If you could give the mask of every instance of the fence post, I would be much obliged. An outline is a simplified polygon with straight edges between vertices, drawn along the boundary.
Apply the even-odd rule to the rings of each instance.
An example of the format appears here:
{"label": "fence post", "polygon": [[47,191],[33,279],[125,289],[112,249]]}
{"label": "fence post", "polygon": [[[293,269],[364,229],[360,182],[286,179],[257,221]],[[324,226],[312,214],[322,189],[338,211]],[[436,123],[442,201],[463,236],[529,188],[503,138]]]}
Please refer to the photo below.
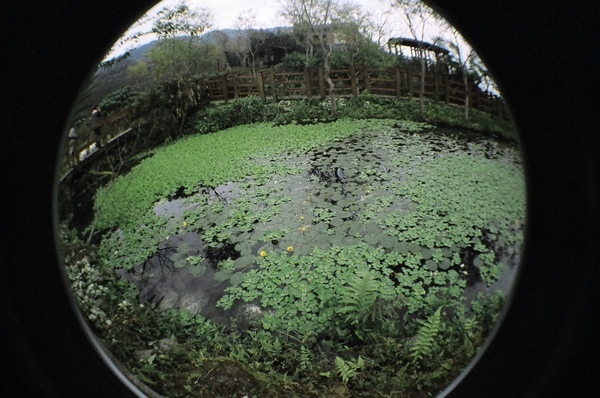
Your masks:
{"label": "fence post", "polygon": [[373,94],[371,92],[371,86],[370,73],[368,69],[368,68],[365,67],[363,70],[363,77],[365,88],[365,89],[369,94]]}
{"label": "fence post", "polygon": [[270,83],[272,87],[272,93],[274,101],[277,102],[278,100],[277,92],[276,87],[275,81],[274,70],[275,69],[271,68],[269,70],[269,77]]}
{"label": "fence post", "polygon": [[354,65],[352,65],[350,69],[351,81],[352,96],[355,98],[358,96],[358,91],[356,74],[356,70]]}
{"label": "fence post", "polygon": [[259,71],[257,74],[257,81],[259,93],[260,97],[264,99],[262,100],[266,100],[266,96],[265,94],[263,77],[262,72],[264,71]]}
{"label": "fence post", "polygon": [[310,99],[312,96],[311,74],[310,72],[311,72],[309,68],[305,68],[304,72],[305,86],[305,92],[308,99]]}
{"label": "fence post", "polygon": [[396,96],[398,99],[401,98],[402,94],[402,78],[401,71],[399,67],[396,67],[395,69],[396,89]]}
{"label": "fence post", "polygon": [[450,96],[449,77],[449,75],[445,75],[445,102],[447,106],[449,104]]}
{"label": "fence post", "polygon": [[225,101],[227,102],[229,98],[228,92],[228,88],[227,86],[228,84],[226,75],[222,75],[221,80],[221,85],[224,102]]}
{"label": "fence post", "polygon": [[235,98],[239,97],[238,86],[238,76],[237,74],[233,74],[232,76],[233,80],[233,87],[234,93],[233,97]]}
{"label": "fence post", "polygon": [[325,99],[326,95],[325,88],[325,84],[324,71],[322,67],[319,67],[318,71],[319,83],[319,91],[321,98],[321,99]]}

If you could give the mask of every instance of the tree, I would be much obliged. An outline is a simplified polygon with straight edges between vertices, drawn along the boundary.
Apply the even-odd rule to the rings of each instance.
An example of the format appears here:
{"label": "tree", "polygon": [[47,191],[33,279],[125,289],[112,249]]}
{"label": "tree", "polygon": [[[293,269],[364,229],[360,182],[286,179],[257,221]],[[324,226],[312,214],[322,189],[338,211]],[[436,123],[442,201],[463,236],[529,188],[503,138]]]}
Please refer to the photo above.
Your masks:
{"label": "tree", "polygon": [[470,98],[469,75],[471,71],[473,71],[478,58],[473,49],[466,43],[462,37],[454,27],[447,25],[447,31],[451,34],[451,39],[439,38],[445,45],[451,49],[455,58],[455,62],[460,76],[465,87],[464,110],[464,115],[465,121],[469,119]]}
{"label": "tree", "polygon": [[349,25],[358,26],[360,7],[353,3],[340,0],[282,0],[282,15],[292,23],[296,32],[302,35],[305,44],[307,65],[309,60],[314,54],[315,44],[322,51],[322,62],[325,80],[328,86],[331,103],[331,113],[335,114],[337,110],[335,91],[335,86],[330,75],[331,70],[330,59],[336,43],[335,35],[343,32]]}
{"label": "tree", "polygon": [[203,7],[197,10],[192,10],[184,2],[180,2],[175,8],[170,8],[166,7],[158,12],[157,19],[154,23],[151,32],[157,35],[160,40],[171,39],[183,35],[187,35],[191,38],[198,36],[212,27],[212,16],[210,10]]}
{"label": "tree", "polygon": [[215,45],[200,41],[199,36],[212,27],[212,17],[210,12],[206,7],[195,10],[190,9],[184,2],[172,8],[165,7],[159,12],[151,30],[159,39],[157,44],[148,55],[154,77],[169,94],[170,105],[176,119],[180,120],[180,133],[183,128],[188,114],[192,108],[198,104],[198,89],[197,78],[211,74],[215,68],[215,62],[224,56]]}
{"label": "tree", "polygon": [[259,52],[267,38],[267,32],[261,28],[258,29],[258,22],[255,11],[251,9],[248,9],[241,12],[238,17],[235,24],[237,31],[237,39],[239,47],[244,54],[242,58],[247,59],[246,53],[250,55],[250,62],[253,74],[256,75],[256,61],[257,53]]}
{"label": "tree", "polygon": [[[410,33],[415,40],[422,43],[425,43],[425,37],[429,22],[438,21],[442,18],[432,9],[426,5],[420,0],[396,0],[395,5],[403,15],[407,23]],[[420,64],[420,87],[419,104],[420,114],[423,119],[425,115],[424,104],[425,79],[426,75],[426,53],[427,49],[424,45],[417,48],[417,52]]]}
{"label": "tree", "polygon": [[150,74],[147,62],[143,61],[140,61],[135,64],[128,67],[128,78],[133,81],[139,90],[143,91],[147,88]]}

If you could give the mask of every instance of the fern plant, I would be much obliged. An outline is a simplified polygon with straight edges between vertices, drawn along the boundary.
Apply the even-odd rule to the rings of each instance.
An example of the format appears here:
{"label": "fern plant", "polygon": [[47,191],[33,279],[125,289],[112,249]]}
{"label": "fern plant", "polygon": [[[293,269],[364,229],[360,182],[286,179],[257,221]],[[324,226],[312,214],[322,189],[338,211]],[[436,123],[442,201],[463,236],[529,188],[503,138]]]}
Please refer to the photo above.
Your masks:
{"label": "fern plant", "polygon": [[439,307],[423,324],[419,329],[417,334],[415,343],[411,348],[411,356],[414,361],[420,361],[432,357],[435,353],[437,349],[436,340],[442,328],[442,322],[441,311],[442,307]]}
{"label": "fern plant", "polygon": [[355,362],[350,360],[345,360],[339,357],[335,357],[335,365],[336,371],[341,378],[344,384],[346,384],[352,379],[358,377],[359,370],[364,369],[365,363],[360,355]]}
{"label": "fern plant", "polygon": [[344,292],[340,301],[344,305],[338,312],[342,314],[346,314],[346,322],[350,322],[351,325],[355,325],[366,320],[373,305],[378,297],[378,283],[371,272],[367,270],[362,270],[354,275],[349,281],[347,289]]}
{"label": "fern plant", "polygon": [[305,371],[311,368],[313,356],[311,352],[306,346],[302,345],[300,349],[300,352],[298,370],[301,372]]}

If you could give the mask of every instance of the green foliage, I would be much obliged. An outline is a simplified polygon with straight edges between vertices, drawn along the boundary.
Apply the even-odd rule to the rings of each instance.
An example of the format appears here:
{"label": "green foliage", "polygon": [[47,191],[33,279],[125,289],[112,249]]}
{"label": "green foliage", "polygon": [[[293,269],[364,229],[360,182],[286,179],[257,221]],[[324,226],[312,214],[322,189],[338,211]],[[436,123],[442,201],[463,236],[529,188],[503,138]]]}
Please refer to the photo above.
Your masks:
{"label": "green foliage", "polygon": [[192,38],[198,36],[211,27],[211,15],[209,10],[205,8],[192,9],[182,2],[176,5],[171,8],[167,7],[162,8],[157,14],[157,18],[154,22],[152,28],[152,33],[156,34],[161,40],[168,40],[185,35]]}
{"label": "green foliage", "polygon": [[331,115],[330,111],[317,101],[311,100],[297,100],[293,101],[290,100],[286,101],[282,101],[277,104],[277,115],[272,119],[275,126],[291,124],[306,125],[322,123],[329,123],[335,121],[337,118]]}
{"label": "green foliage", "polygon": [[156,87],[139,93],[133,105],[132,112],[132,116],[134,123],[133,127],[138,131],[144,133],[140,136],[145,142],[144,149],[152,148],[165,143],[166,141],[175,137],[179,127],[179,123],[178,119],[171,109],[170,100],[168,93],[162,86],[158,85]]}
{"label": "green foliage", "polygon": [[[262,327],[266,330],[284,330],[297,336],[305,336],[309,333],[320,333],[339,325],[336,320],[337,314],[345,314],[351,325],[355,325],[366,316],[377,298],[388,299],[395,297],[393,284],[388,277],[389,272],[379,263],[369,264],[367,259],[384,255],[383,251],[361,244],[353,246],[342,247],[333,247],[326,251],[315,249],[311,256],[289,256],[285,254],[269,254],[259,262],[260,269],[248,271],[240,284],[228,288],[228,295],[219,301],[219,305],[229,309],[237,299],[252,303],[257,299],[262,307],[276,310],[276,315],[265,314],[262,319]],[[364,302],[356,302],[352,296],[352,292],[360,295]]]}
{"label": "green foliage", "polygon": [[411,357],[416,361],[422,361],[433,357],[440,348],[437,342],[438,336],[442,328],[442,323],[441,306],[430,316],[427,319],[419,329],[416,338],[414,345],[411,348]]}
{"label": "green foliage", "polygon": [[129,86],[125,86],[107,96],[99,105],[105,117],[116,111],[120,111],[128,107],[134,103],[138,94],[138,93]]}
{"label": "green foliage", "polygon": [[154,155],[132,169],[130,173],[119,178],[114,184],[98,190],[95,200],[95,210],[100,230],[118,225],[122,229],[129,230],[144,222],[145,216],[158,200],[173,195],[180,187],[184,187],[190,195],[203,186],[216,186],[231,181],[238,181],[247,176],[253,176],[258,179],[277,170],[284,171],[275,164],[271,167],[250,162],[252,158],[269,157],[284,151],[301,151],[316,147],[326,142],[349,135],[368,125],[368,121],[355,122],[344,120],[332,124],[301,127],[285,126],[277,128],[264,124],[242,126],[225,131],[217,135],[200,135],[187,138],[157,150]]}
{"label": "green foliage", "polygon": [[[258,396],[313,396],[338,394],[347,384],[358,397],[378,391],[400,391],[407,395],[419,391],[436,392],[465,366],[487,336],[502,307],[502,298],[481,296],[467,308],[464,293],[468,277],[463,271],[477,266],[485,282],[493,283],[498,271],[496,244],[505,248],[523,240],[517,230],[524,216],[524,190],[520,166],[510,160],[512,151],[493,152],[487,142],[471,142],[463,148],[450,138],[431,139],[427,124],[393,120],[338,121],[326,124],[273,126],[265,123],[185,138],[162,148],[97,195],[98,226],[114,229],[106,233],[98,250],[102,266],[108,268],[131,268],[149,257],[167,236],[197,231],[207,247],[234,247],[239,257],[220,260],[214,280],[232,283],[218,305],[229,310],[241,301],[260,306],[262,310],[247,328],[224,329],[210,321],[183,311],[160,312],[131,305],[136,296],[124,286],[106,293],[115,305],[106,316],[114,323],[103,326],[103,337],[145,381],[158,387],[197,393],[198,368],[205,362],[220,369],[221,357],[247,380],[258,380],[270,391]],[[307,176],[312,165],[326,173],[332,164],[314,159],[309,165],[305,159],[327,151],[346,172],[348,181],[344,186]],[[194,204],[179,218],[155,215],[154,205],[176,195],[193,195],[183,205]],[[158,346],[158,341],[171,335],[182,344],[167,355],[156,350],[143,361],[132,360],[134,351]],[[201,273],[202,259],[181,246],[170,256],[176,265]],[[217,198],[211,188],[233,180],[236,196]],[[475,253],[480,264],[469,263],[464,253]],[[361,107],[368,108],[369,100],[364,98]],[[358,146],[366,156],[356,157]]]}
{"label": "green foliage", "polygon": [[68,230],[63,224],[60,228],[60,238],[64,242],[63,247],[65,269],[71,285],[72,292],[75,296],[78,303],[90,322],[97,328],[112,324],[112,320],[103,307],[99,304],[104,296],[109,292],[109,288],[107,287],[101,270],[96,262],[96,255],[93,249],[81,242],[73,232]]}
{"label": "green foliage", "polygon": [[345,306],[338,310],[338,313],[346,314],[346,321],[350,321],[350,325],[355,325],[361,322],[365,322],[368,315],[378,296],[379,287],[376,279],[369,270],[360,270],[348,281],[348,287],[342,292],[340,302]]}
{"label": "green foliage", "polygon": [[307,55],[299,52],[292,52],[284,56],[282,60],[282,69],[291,71],[300,72],[304,71],[306,67],[315,67],[319,65],[319,61],[313,57],[309,57],[307,62]]}
{"label": "green foliage", "polygon": [[506,300],[505,294],[500,290],[494,291],[489,297],[482,293],[478,293],[477,299],[472,304],[474,317],[482,331],[482,336],[487,336],[491,330],[496,324],[500,316]]}
{"label": "green foliage", "polygon": [[336,371],[342,380],[345,385],[352,379],[356,378],[361,370],[365,367],[365,362],[359,355],[356,361],[345,360],[339,357],[335,357],[335,362]]}
{"label": "green foliage", "polygon": [[332,69],[346,69],[355,66],[366,67],[372,69],[377,69],[384,70],[394,66],[397,61],[397,57],[360,34],[357,38],[352,38],[353,42],[351,45],[338,46],[331,54],[331,65]]}
{"label": "green foliage", "polygon": [[270,115],[273,111],[273,107],[268,104],[259,97],[252,96],[250,97],[237,98],[220,105],[214,105],[201,110],[195,117],[195,121],[196,131],[201,134],[205,134],[215,132],[236,126],[253,123],[258,123],[266,121],[270,119]]}

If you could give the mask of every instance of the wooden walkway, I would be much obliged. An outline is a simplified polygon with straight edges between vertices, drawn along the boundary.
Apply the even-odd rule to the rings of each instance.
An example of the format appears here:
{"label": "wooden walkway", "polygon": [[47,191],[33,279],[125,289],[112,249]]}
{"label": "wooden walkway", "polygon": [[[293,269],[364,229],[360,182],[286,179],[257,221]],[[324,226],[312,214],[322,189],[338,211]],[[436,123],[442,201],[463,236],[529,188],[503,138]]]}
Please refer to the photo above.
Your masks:
{"label": "wooden walkway", "polygon": [[92,147],[93,145],[97,145],[97,142],[94,142],[82,148],[81,147],[79,152],[74,152],[77,159],[66,158],[63,166],[68,167],[68,171],[60,178],[60,183],[67,179],[77,170],[91,163],[100,155],[113,147],[123,138],[135,130],[132,128],[128,128],[121,132],[99,147],[95,150],[91,151],[80,160],[79,155],[81,152]]}

